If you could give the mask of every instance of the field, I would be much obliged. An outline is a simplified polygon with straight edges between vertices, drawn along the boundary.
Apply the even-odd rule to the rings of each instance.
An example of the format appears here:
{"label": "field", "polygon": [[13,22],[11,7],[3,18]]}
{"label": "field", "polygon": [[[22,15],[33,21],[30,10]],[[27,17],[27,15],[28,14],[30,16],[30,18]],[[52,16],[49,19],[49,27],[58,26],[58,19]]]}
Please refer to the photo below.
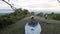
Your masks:
{"label": "field", "polygon": [[[41,34],[60,34],[60,21],[51,20],[47,20],[41,17],[35,17],[37,20],[37,22],[38,20],[41,25],[42,29]],[[20,20],[14,24],[10,25],[7,27],[0,30],[0,34],[24,34],[24,29],[25,25],[30,19],[30,17],[27,17],[25,18],[21,20]]]}

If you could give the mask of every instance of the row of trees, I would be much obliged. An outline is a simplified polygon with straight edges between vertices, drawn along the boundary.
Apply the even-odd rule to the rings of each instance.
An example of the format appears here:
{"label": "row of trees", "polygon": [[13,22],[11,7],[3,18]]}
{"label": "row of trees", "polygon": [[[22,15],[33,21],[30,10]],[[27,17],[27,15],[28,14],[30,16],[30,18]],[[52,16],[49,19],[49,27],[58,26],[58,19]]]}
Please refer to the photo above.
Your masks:
{"label": "row of trees", "polygon": [[21,19],[25,17],[29,14],[28,10],[24,9],[23,11],[20,7],[20,9],[16,9],[15,12],[8,14],[0,16],[0,27],[2,27],[12,24]]}
{"label": "row of trees", "polygon": [[48,17],[49,19],[60,20],[60,14],[50,13],[52,14],[48,14]]}
{"label": "row of trees", "polygon": [[37,16],[44,17],[45,17],[45,15],[47,15],[47,19],[49,19],[60,20],[60,14],[57,14],[53,12],[49,14],[45,13],[47,14],[44,14],[43,12],[41,12],[37,14]]}
{"label": "row of trees", "polygon": [[37,14],[37,16],[44,17],[44,16],[43,12],[41,12]]}
{"label": "row of trees", "polygon": [[10,2],[9,4],[10,0],[6,1],[8,0],[0,0],[2,1],[9,5],[13,10],[14,12],[10,14],[5,14],[7,15],[0,16],[0,27],[2,27],[12,24],[21,19],[27,16],[28,15],[33,15],[29,12],[27,12],[29,11],[25,9],[23,10],[20,8],[16,9],[18,8],[14,7],[14,4],[10,4]]}
{"label": "row of trees", "polygon": [[[34,15],[34,12],[32,12],[30,13],[30,12],[28,12],[28,10],[25,9],[23,10],[21,8],[16,8],[16,7],[15,8],[13,3],[12,4],[8,2],[12,2],[13,0],[0,0],[7,4],[13,9],[14,12],[10,14],[7,14],[2,16],[0,16],[0,29],[1,27],[5,27],[5,26],[10,25],[16,22],[17,21],[25,17],[28,16],[28,15],[31,16],[31,15]],[[15,0],[14,1],[15,1]]]}

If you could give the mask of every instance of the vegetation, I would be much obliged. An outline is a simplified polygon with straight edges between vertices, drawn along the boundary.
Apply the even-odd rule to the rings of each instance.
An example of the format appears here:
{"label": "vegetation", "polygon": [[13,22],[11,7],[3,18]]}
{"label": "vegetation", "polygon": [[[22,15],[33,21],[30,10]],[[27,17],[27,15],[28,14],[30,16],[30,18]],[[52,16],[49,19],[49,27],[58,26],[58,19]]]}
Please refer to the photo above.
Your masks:
{"label": "vegetation", "polygon": [[31,15],[35,15],[35,13],[33,12],[31,12]]}
{"label": "vegetation", "polygon": [[53,13],[49,14],[48,15],[48,19],[60,20],[60,14],[56,14]]}
{"label": "vegetation", "polygon": [[[17,23],[8,27],[3,29],[4,30],[0,30],[0,34],[25,34],[25,30],[24,27],[25,29],[25,24],[29,21],[28,17],[27,19],[25,19],[22,21],[17,22]],[[52,20],[51,23],[44,22],[44,23],[40,21],[41,20],[40,17],[35,17],[38,18],[35,20],[39,20],[39,24],[40,23],[42,29],[41,34],[58,34],[56,33],[60,34],[60,23],[56,22],[56,24],[54,21],[54,24]],[[23,23],[20,23],[18,22],[22,22]]]}
{"label": "vegetation", "polygon": [[37,16],[44,17],[44,16],[43,12],[41,12],[37,14]]}
{"label": "vegetation", "polygon": [[[58,14],[51,12],[53,13],[47,14],[47,18],[50,19],[56,20],[60,20],[60,14]],[[37,16],[44,17],[45,17],[45,13],[44,15],[41,11],[38,15],[37,13]]]}
{"label": "vegetation", "polygon": [[2,27],[15,23],[16,21],[21,19],[25,17],[29,14],[28,10],[24,9],[23,11],[20,7],[20,9],[16,9],[15,12],[11,13],[12,14],[8,14],[1,16],[0,17],[0,27]]}

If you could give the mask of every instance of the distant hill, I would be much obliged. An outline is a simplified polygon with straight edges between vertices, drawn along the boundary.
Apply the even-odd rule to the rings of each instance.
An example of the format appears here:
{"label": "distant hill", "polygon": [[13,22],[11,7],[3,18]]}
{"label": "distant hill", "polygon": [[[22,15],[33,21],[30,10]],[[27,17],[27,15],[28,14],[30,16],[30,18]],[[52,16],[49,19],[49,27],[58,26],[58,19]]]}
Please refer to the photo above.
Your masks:
{"label": "distant hill", "polygon": [[0,9],[0,17],[2,15],[9,14],[13,12],[13,10],[9,9]]}
{"label": "distant hill", "polygon": [[7,14],[11,14],[9,13],[0,13],[0,16]]}
{"label": "distant hill", "polygon": [[14,11],[10,9],[0,9],[0,13],[10,13]]}

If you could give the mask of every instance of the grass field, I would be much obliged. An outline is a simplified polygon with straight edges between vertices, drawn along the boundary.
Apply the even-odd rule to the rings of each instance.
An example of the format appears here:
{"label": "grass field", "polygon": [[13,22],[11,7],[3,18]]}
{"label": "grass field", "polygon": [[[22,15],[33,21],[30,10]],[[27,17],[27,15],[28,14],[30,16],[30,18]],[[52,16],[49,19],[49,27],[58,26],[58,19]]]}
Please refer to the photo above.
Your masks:
{"label": "grass field", "polygon": [[42,27],[42,34],[60,34],[60,24],[56,24],[50,23],[41,23]]}

